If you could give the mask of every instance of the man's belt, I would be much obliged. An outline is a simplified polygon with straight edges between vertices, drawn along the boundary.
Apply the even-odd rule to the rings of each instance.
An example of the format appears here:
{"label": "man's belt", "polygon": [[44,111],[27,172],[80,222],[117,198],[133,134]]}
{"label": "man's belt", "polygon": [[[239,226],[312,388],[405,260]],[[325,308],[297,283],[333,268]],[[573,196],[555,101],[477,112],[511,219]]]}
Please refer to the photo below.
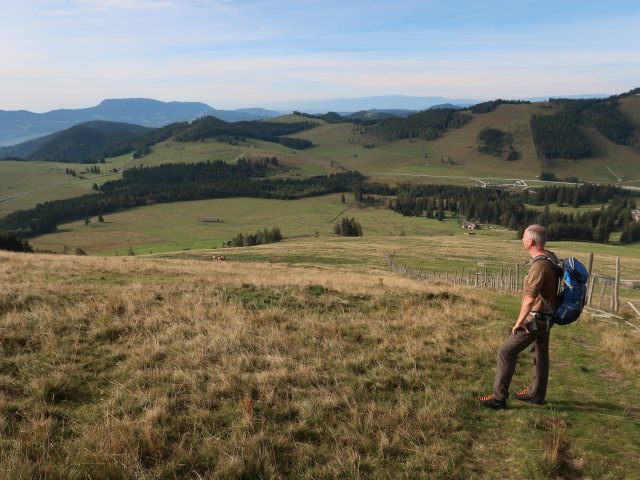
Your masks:
{"label": "man's belt", "polygon": [[544,321],[551,320],[553,317],[553,312],[530,312],[530,316],[531,314],[536,320],[540,320]]}

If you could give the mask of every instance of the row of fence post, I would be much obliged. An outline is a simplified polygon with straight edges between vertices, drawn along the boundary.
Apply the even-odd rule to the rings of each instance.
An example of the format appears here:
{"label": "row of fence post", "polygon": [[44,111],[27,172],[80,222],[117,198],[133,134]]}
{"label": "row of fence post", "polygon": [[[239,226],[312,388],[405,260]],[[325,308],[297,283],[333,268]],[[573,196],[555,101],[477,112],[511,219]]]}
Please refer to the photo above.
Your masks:
{"label": "row of fence post", "polygon": [[[393,255],[384,255],[390,269],[395,272],[419,280],[444,281],[455,285],[468,286],[479,288],[486,288],[516,293],[521,291],[521,271],[526,268],[522,265],[517,264],[507,267],[503,267],[498,270],[462,267],[451,271],[429,273],[404,265],[398,265],[393,262]],[[586,268],[590,274],[587,288],[586,305],[591,305],[594,301],[594,292],[596,283],[602,286],[598,300],[598,308],[602,308],[606,289],[610,285],[610,303],[609,308],[614,311],[618,311],[620,306],[619,293],[621,268],[620,257],[616,257],[615,268],[615,274],[613,278],[592,274],[594,254],[589,252]]]}
{"label": "row of fence post", "polygon": [[491,271],[489,269],[471,268],[464,267],[449,271],[429,273],[404,265],[398,265],[393,262],[392,255],[385,255],[390,270],[413,279],[422,280],[443,281],[456,285],[495,289],[510,292],[516,292],[520,291],[520,274],[521,266],[517,265],[506,267]]}
{"label": "row of fence post", "polygon": [[590,273],[590,277],[587,286],[587,291],[586,306],[592,306],[594,302],[594,292],[596,283],[602,286],[598,300],[598,308],[604,308],[603,304],[607,287],[611,287],[609,302],[609,309],[616,312],[619,311],[620,305],[619,294],[619,290],[621,282],[621,258],[616,256],[614,277],[607,277],[595,274],[591,274],[593,265],[593,253],[590,253],[589,256],[587,268]]}

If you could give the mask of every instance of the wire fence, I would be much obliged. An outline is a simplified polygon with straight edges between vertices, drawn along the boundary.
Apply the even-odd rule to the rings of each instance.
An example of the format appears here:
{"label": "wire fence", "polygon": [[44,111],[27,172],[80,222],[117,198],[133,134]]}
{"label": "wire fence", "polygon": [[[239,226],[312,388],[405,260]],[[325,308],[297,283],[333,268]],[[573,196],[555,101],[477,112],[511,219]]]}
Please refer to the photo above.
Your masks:
{"label": "wire fence", "polygon": [[[392,253],[384,256],[390,270],[416,280],[445,282],[457,285],[495,290],[511,293],[518,293],[522,291],[523,280],[528,268],[528,262],[490,270],[489,268],[466,267],[440,272],[426,272],[408,265],[396,264]],[[636,302],[629,300],[622,302],[619,295],[621,287],[630,291],[640,288],[640,280],[621,279],[621,258],[616,256],[614,276],[598,274],[592,271],[594,266],[594,254],[590,252],[586,267],[590,273],[585,304],[589,312],[596,317],[625,319],[617,314],[624,308],[625,312],[640,319],[640,301]],[[640,333],[640,327],[625,320],[626,322]]]}

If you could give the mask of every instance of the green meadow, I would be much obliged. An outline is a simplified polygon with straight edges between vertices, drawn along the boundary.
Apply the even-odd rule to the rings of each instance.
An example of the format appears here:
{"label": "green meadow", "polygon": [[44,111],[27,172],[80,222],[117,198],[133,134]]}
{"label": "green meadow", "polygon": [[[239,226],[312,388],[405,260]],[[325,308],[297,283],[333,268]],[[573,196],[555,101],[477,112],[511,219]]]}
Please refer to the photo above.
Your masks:
{"label": "green meadow", "polygon": [[[87,226],[83,220],[61,225],[56,232],[31,239],[30,243],[41,251],[74,253],[78,248],[90,255],[108,256],[145,255],[160,255],[172,258],[210,259],[212,254],[223,255],[230,261],[286,264],[308,267],[332,266],[366,272],[372,269],[387,271],[389,255],[395,265],[404,265],[434,275],[441,281],[451,280],[455,274],[471,278],[478,274],[524,275],[526,257],[516,233],[497,226],[486,225],[471,235],[460,226],[460,221],[448,215],[444,221],[419,217],[405,217],[385,208],[360,207],[348,193],[345,204],[341,203],[341,194],[292,201],[244,198],[216,199],[145,206],[105,215],[103,224],[92,218]],[[589,253],[594,253],[594,273],[614,277],[616,257],[622,257],[622,279],[640,281],[640,244],[622,245],[564,241],[549,243],[549,247],[562,258],[573,256],[586,263]],[[221,248],[238,233],[251,233],[278,225],[285,239],[282,243],[249,247]],[[362,225],[364,237],[346,238],[334,235],[334,225],[344,217],[354,218]],[[640,290],[622,287],[619,298],[627,310],[626,301],[640,301]],[[610,300],[611,288],[597,286],[593,294],[607,306]],[[205,219],[218,219],[219,223],[206,222]]]}
{"label": "green meadow", "polygon": [[[638,152],[631,147],[613,144],[592,128],[584,128],[583,132],[594,147],[594,156],[576,161],[561,159],[537,159],[529,125],[531,114],[553,114],[556,108],[546,103],[516,105],[503,104],[490,113],[473,115],[471,121],[462,128],[448,131],[435,141],[405,140],[389,142],[360,135],[351,124],[328,124],[317,119],[318,126],[295,135],[313,141],[314,147],[297,152],[279,144],[252,139],[233,145],[213,139],[195,142],[178,143],[170,139],[155,145],[149,155],[133,160],[129,154],[109,159],[102,169],[180,162],[196,162],[212,160],[233,161],[241,157],[255,158],[277,156],[280,165],[288,170],[281,175],[315,175],[336,172],[342,168],[359,170],[374,181],[394,184],[399,182],[442,183],[477,185],[484,182],[511,183],[517,179],[523,179],[531,186],[544,185],[536,179],[542,170],[552,172],[559,178],[576,175],[580,180],[638,186],[640,179],[637,173]],[[0,165],[0,199],[42,188],[47,190],[0,202],[0,214],[34,206],[41,201],[72,197],[98,183],[118,176],[91,178],[84,182],[66,183],[73,179],[64,175],[64,168],[82,169],[81,165],[2,161]],[[499,128],[512,135],[514,146],[520,154],[518,161],[505,161],[493,156],[479,154],[476,149],[478,133],[485,127]],[[623,99],[621,109],[634,120],[640,114],[640,96]],[[271,121],[299,121],[310,119],[288,114]],[[362,143],[374,143],[376,148],[364,149]]]}
{"label": "green meadow", "polygon": [[[69,248],[82,248],[91,254],[122,254],[130,247],[141,253],[193,249],[207,249],[218,247],[238,233],[252,233],[259,229],[279,226],[285,237],[318,236],[334,236],[333,227],[345,216],[355,218],[362,224],[365,236],[440,235],[462,235],[457,219],[441,222],[419,218],[404,217],[384,208],[361,208],[354,202],[352,194],[346,194],[346,203],[341,203],[341,194],[335,194],[292,201],[244,198],[215,199],[152,205],[104,215],[105,223],[99,223],[95,217],[88,226],[83,220],[59,226],[58,232],[34,238],[31,243],[38,248],[58,251],[65,245]],[[204,222],[208,218],[219,219],[220,223]]]}
{"label": "green meadow", "polygon": [[[120,174],[107,175],[107,170],[118,167],[124,159],[118,158],[103,164],[76,164],[49,162],[0,161],[0,215],[4,215],[13,211],[32,208],[39,203],[52,200],[71,198],[93,192],[91,188],[93,184],[119,178]],[[80,173],[92,166],[99,166],[101,174]],[[75,169],[77,177],[65,173],[65,169]]]}

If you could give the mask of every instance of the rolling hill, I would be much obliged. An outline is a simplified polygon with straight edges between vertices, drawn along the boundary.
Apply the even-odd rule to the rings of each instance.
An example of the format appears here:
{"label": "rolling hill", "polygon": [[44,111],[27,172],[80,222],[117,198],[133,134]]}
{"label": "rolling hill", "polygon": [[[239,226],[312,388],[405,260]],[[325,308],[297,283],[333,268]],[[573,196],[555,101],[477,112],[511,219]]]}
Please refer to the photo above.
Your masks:
{"label": "rolling hill", "polygon": [[156,128],[175,122],[190,121],[202,116],[211,115],[226,121],[255,120],[277,116],[278,112],[261,109],[244,109],[236,111],[218,110],[200,102],[166,102],[143,98],[131,98],[129,99],[108,99],[93,107],[80,109],[61,109],[43,113],[36,113],[25,111],[8,111],[0,110],[0,145],[12,145],[63,130],[79,123],[90,121],[103,121],[122,122]]}
{"label": "rolling hill", "polygon": [[[228,123],[211,120],[176,126],[175,131],[155,146],[150,147],[145,155],[132,161],[130,153],[105,160],[114,168],[159,165],[163,163],[198,162],[219,159],[232,162],[239,158],[257,159],[277,157],[281,171],[278,175],[314,175],[336,172],[346,169],[357,170],[369,177],[371,182],[395,184],[404,182],[482,185],[489,183],[512,183],[517,179],[530,186],[542,185],[540,174],[545,171],[559,179],[566,178],[639,187],[640,179],[637,170],[640,154],[631,136],[628,143],[615,143],[587,118],[581,118],[573,124],[590,147],[590,157],[576,159],[540,158],[532,135],[531,118],[535,115],[552,117],[567,108],[564,104],[555,102],[503,103],[496,101],[482,113],[456,110],[456,114],[465,119],[450,128],[441,129],[427,141],[417,129],[403,132],[402,125],[416,124],[416,118],[441,115],[447,110],[435,110],[408,115],[405,121],[401,118],[351,120],[336,114],[307,116],[287,115],[255,123]],[[0,212],[5,214],[18,209],[30,208],[43,201],[71,197],[76,192],[106,180],[99,178],[83,182],[51,184],[48,198],[43,173],[51,169],[36,162],[1,162],[0,169],[13,173],[0,178],[0,192],[8,195],[0,205]],[[640,97],[632,91],[605,101],[615,105],[615,110],[631,122],[636,136],[640,125]],[[504,156],[479,152],[478,135],[487,129],[500,132],[507,146],[516,153],[510,161]],[[266,124],[304,124],[304,128],[278,129],[276,135],[285,135],[297,141],[287,146],[277,140]],[[28,195],[30,181],[38,190],[38,195]],[[299,138],[300,144],[311,148],[295,149]],[[385,122],[396,122],[395,127],[385,126]],[[19,185],[15,183],[16,175],[22,176]]]}
{"label": "rolling hill", "polygon": [[14,146],[0,148],[0,158],[15,158],[24,160],[72,163],[96,161],[103,151],[109,147],[146,134],[156,130],[151,128],[131,124],[101,121],[94,121],[78,124],[68,129]]}

